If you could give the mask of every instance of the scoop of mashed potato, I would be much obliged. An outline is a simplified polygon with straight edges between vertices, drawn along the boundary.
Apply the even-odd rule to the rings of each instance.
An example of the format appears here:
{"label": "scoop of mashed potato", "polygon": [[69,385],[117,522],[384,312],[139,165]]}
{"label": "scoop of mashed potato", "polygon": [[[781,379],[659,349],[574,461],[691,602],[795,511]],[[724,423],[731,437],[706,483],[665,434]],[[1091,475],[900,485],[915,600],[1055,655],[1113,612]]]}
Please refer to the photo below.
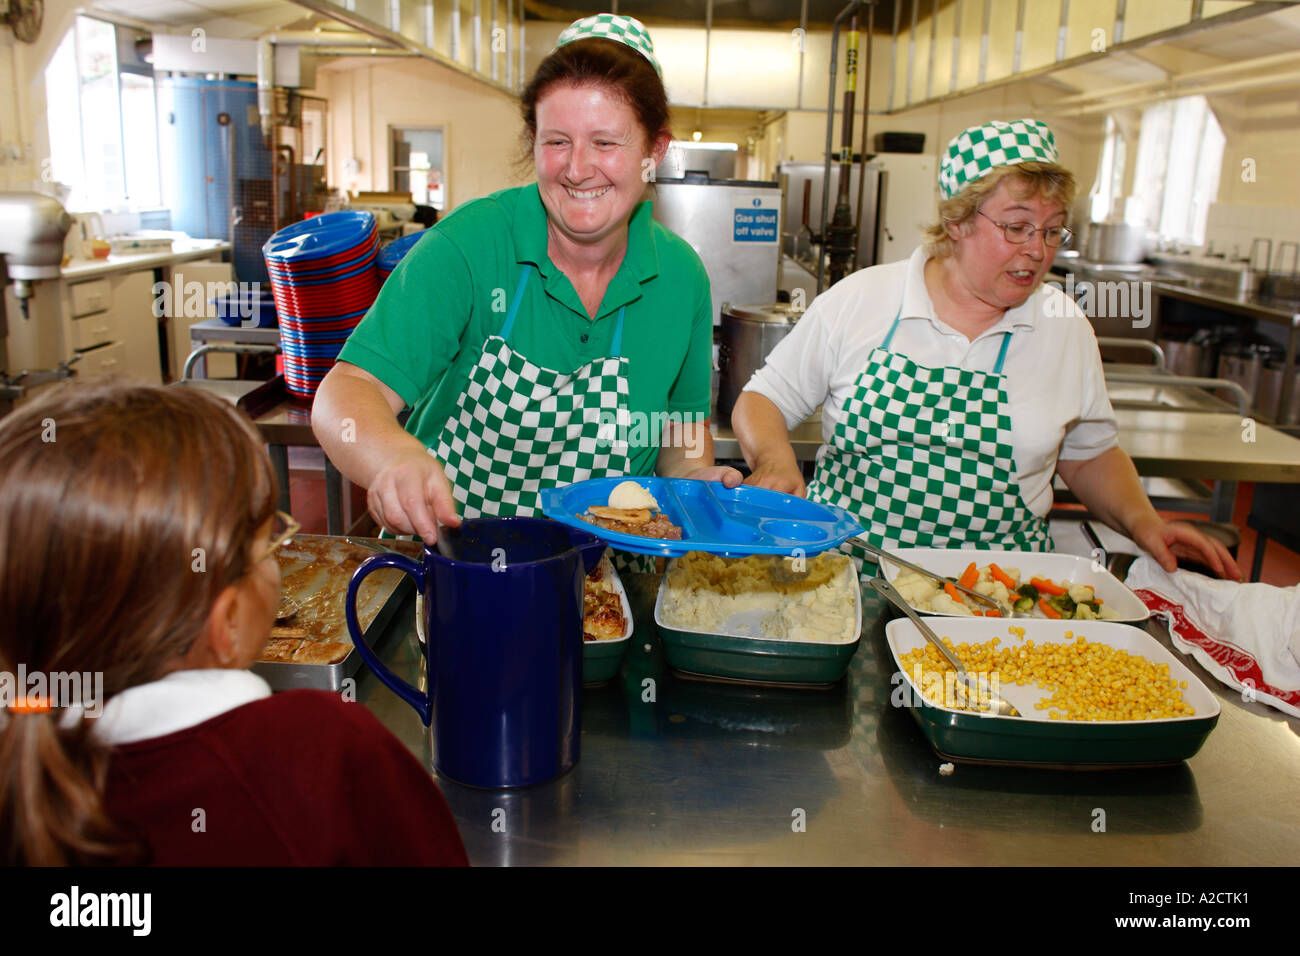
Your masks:
{"label": "scoop of mashed potato", "polygon": [[649,509],[653,511],[661,510],[659,503],[647,490],[635,482],[629,480],[620,483],[614,487],[610,494],[608,502],[608,507],[623,509]]}

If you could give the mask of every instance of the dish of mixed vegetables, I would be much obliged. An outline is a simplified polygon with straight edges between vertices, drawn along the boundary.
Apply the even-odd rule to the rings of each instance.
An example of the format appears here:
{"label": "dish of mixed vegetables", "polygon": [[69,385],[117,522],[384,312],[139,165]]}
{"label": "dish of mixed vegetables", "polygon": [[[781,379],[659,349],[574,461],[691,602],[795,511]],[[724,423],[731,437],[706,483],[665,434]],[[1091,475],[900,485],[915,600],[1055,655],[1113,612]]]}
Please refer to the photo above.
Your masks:
{"label": "dish of mixed vegetables", "polygon": [[1002,568],[994,562],[980,569],[973,561],[959,578],[940,581],[908,570],[902,571],[893,583],[903,598],[918,611],[945,614],[1000,617],[1003,613],[963,594],[954,584],[969,588],[1017,612],[1059,620],[1117,619],[1090,585],[1071,583],[1033,575],[1025,582],[1018,568]]}

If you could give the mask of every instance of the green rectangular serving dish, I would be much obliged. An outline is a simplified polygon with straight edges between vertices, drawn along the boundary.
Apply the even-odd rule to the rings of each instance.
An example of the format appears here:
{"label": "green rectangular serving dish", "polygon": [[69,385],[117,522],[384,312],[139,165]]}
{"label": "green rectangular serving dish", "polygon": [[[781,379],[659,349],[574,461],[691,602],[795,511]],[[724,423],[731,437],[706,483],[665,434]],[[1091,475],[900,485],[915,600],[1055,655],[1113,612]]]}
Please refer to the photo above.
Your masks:
{"label": "green rectangular serving dish", "polygon": [[[1025,628],[1024,641],[1066,643],[1065,632],[1136,653],[1157,664],[1168,663],[1171,678],[1188,684],[1182,695],[1197,711],[1191,716],[1156,720],[1126,721],[1086,721],[1050,720],[1044,711],[1029,711],[1021,701],[1044,695],[1031,688],[1002,685],[1002,694],[1030,718],[981,715],[932,705],[922,697],[911,676],[902,670],[899,657],[926,641],[910,620],[899,618],[886,625],[886,639],[895,665],[894,696],[910,709],[928,742],[939,756],[953,761],[1078,769],[1097,769],[1174,764],[1194,757],[1218,722],[1220,702],[1173,653],[1140,628],[1114,622],[1017,619],[1013,624]],[[949,637],[955,643],[981,643],[1000,636],[1007,645],[1013,642],[1004,620],[1000,628],[994,619],[932,618],[927,621],[941,637]]]}
{"label": "green rectangular serving dish", "polygon": [[596,685],[605,683],[617,675],[630,642],[631,620],[629,615],[628,633],[622,639],[584,642],[583,655],[582,680],[584,685]]}
{"label": "green rectangular serving dish", "polygon": [[833,644],[775,640],[737,635],[717,634],[674,628],[663,623],[662,607],[667,581],[667,574],[660,586],[653,617],[660,634],[667,662],[674,669],[689,675],[718,679],[798,686],[829,686],[842,677],[860,644],[862,611],[860,589],[855,589],[855,616],[857,624],[852,641]]}

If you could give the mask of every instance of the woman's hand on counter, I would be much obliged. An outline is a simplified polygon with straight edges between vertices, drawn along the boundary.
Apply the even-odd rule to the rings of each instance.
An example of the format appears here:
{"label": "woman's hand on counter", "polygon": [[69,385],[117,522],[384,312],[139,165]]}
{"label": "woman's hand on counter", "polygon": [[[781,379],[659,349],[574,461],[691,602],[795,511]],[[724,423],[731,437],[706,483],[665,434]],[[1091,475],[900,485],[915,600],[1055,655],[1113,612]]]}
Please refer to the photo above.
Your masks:
{"label": "woman's hand on counter", "polygon": [[1154,558],[1164,570],[1171,573],[1177,569],[1179,557],[1199,562],[1210,568],[1221,579],[1244,581],[1245,575],[1228,550],[1221,542],[1198,531],[1193,524],[1182,521],[1167,521],[1156,516],[1138,522],[1130,532],[1133,541]]}
{"label": "woman's hand on counter", "polygon": [[1149,554],[1168,572],[1176,570],[1178,557],[1200,561],[1224,579],[1244,580],[1244,575],[1223,544],[1199,532],[1191,523],[1163,520],[1151,504],[1131,459],[1116,445],[1091,460],[1058,460],[1057,472],[1082,504],[1094,515],[1114,530],[1128,537]]}

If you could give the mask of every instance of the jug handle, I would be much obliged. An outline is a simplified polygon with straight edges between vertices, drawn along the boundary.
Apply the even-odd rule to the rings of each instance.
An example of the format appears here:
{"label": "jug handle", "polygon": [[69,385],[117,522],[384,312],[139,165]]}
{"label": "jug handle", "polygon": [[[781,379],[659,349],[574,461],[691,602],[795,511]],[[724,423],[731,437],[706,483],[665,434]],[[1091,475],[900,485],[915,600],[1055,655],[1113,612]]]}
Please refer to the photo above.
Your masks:
{"label": "jug handle", "polygon": [[430,699],[394,674],[378,657],[366,643],[356,610],[356,598],[361,583],[369,574],[384,568],[394,568],[413,577],[420,592],[424,593],[424,573],[421,565],[410,557],[394,553],[375,554],[362,562],[350,579],[345,606],[346,617],[349,633],[353,643],[365,662],[382,682],[417,711],[426,727],[430,725],[432,710]]}

